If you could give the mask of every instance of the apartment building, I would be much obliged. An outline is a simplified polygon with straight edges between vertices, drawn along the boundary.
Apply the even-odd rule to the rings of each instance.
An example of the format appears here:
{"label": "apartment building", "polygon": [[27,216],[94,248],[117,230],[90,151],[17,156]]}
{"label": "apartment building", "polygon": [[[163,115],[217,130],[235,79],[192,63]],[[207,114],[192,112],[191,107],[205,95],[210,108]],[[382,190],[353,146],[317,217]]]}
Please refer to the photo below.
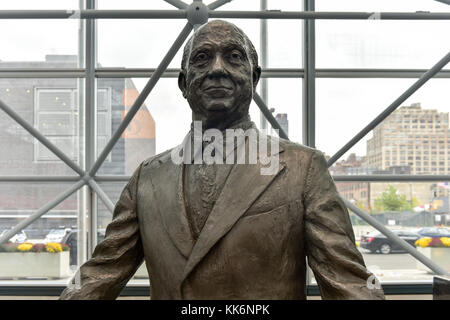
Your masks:
{"label": "apartment building", "polygon": [[367,141],[367,165],[381,170],[385,170],[393,166],[409,166],[411,169],[411,174],[450,174],[449,131],[449,116],[448,112],[439,112],[435,109],[422,109],[420,103],[416,103],[409,106],[405,106],[401,107],[394,112],[373,130],[373,137]]}

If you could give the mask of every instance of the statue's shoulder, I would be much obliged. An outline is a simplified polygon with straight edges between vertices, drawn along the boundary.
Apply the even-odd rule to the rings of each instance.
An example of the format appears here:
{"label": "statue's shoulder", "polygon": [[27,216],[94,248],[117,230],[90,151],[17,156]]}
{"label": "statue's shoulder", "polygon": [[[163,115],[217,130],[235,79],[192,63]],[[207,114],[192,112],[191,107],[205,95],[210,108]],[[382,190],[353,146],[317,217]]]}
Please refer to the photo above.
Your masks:
{"label": "statue's shoulder", "polygon": [[171,157],[171,151],[174,149],[172,148],[151,157],[142,162],[142,169],[150,169],[159,166],[163,163],[170,161]]}
{"label": "statue's shoulder", "polygon": [[318,152],[321,153],[320,151],[314,148],[310,147],[285,139],[273,136],[267,136],[271,139],[278,142],[279,144],[280,150],[283,150],[283,152],[288,153],[302,154],[303,155],[310,156],[313,154]]}

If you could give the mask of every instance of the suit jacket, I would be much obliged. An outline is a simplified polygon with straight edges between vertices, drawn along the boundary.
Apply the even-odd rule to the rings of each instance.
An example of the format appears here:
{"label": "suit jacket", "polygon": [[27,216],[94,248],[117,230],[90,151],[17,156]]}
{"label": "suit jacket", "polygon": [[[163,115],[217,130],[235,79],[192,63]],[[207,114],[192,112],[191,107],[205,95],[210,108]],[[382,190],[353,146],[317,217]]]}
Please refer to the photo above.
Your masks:
{"label": "suit jacket", "polygon": [[384,299],[382,289],[368,289],[367,283],[372,274],[367,271],[362,256],[355,246],[355,240],[347,209],[339,196],[328,170],[324,155],[314,149],[279,139],[279,168],[275,175],[260,175],[261,164],[235,164],[197,240],[193,240],[186,215],[183,186],[184,164],[175,164],[171,161],[170,150],[144,161],[136,171],[125,188],[115,208],[112,221],[107,227],[105,240],[97,246],[91,259],[80,268],[81,286],[70,286],[61,294],[61,299],[115,299],[144,259],[149,273],[152,299],[306,299],[306,258],[314,273],[323,299]]}

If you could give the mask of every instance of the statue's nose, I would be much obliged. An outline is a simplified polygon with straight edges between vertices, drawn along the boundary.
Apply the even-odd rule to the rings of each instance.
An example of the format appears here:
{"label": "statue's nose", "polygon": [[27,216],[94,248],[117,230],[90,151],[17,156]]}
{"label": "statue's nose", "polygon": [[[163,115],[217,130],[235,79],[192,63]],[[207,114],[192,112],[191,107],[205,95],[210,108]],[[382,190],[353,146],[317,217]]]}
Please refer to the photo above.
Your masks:
{"label": "statue's nose", "polygon": [[214,74],[218,74],[222,73],[222,74],[226,73],[225,71],[225,67],[223,58],[221,55],[217,55],[215,58],[211,68],[211,73]]}

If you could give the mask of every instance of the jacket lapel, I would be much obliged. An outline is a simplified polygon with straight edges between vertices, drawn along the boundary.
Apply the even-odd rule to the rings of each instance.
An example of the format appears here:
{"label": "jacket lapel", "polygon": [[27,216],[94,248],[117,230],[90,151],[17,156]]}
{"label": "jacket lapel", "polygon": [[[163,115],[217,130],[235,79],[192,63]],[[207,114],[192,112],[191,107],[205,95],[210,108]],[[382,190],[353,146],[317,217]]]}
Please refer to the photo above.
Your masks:
{"label": "jacket lapel", "polygon": [[[262,166],[258,161],[258,164],[236,164],[232,169],[223,189],[212,210],[194,246],[186,264],[183,275],[181,285],[195,267],[205,256],[214,245],[227,233],[258,197],[284,168],[285,164],[280,161],[278,171],[272,175],[261,175],[260,170]],[[284,151],[280,148],[279,152]]]}
{"label": "jacket lapel", "polygon": [[183,178],[184,164],[173,164],[170,157],[152,172],[151,178],[155,197],[160,216],[164,227],[174,244],[182,255],[187,259],[190,254],[194,244],[194,240],[191,234],[187,218],[184,199]]}

